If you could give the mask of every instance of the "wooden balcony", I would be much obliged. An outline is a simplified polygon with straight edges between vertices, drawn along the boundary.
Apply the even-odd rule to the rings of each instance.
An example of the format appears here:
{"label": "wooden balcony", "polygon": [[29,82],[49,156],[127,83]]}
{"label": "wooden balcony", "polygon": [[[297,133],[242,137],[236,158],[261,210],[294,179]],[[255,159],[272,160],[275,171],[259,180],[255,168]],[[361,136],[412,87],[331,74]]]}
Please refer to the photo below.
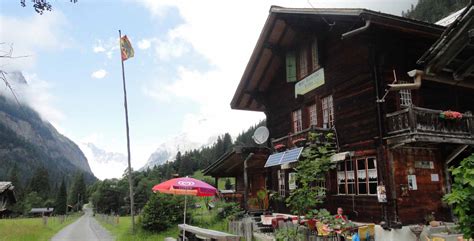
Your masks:
{"label": "wooden balcony", "polygon": [[[329,140],[325,137],[329,133],[334,133],[333,129],[325,128],[321,128],[314,126],[312,126],[299,132],[294,133],[290,133],[286,136],[274,139],[271,140],[272,145],[274,148],[280,146],[278,145],[283,145],[285,149],[290,149],[296,146],[303,146],[307,144],[308,144],[309,137],[309,133],[319,133],[321,134],[316,141],[316,143],[327,143]],[[306,140],[299,143],[296,142],[299,140]],[[330,143],[335,145],[337,143]]]}
{"label": "wooden balcony", "polygon": [[416,107],[410,107],[405,109],[392,113],[386,115],[387,133],[388,137],[386,137],[387,143],[392,146],[397,145],[402,145],[406,143],[418,142],[423,143],[441,143],[464,144],[474,144],[474,118],[472,114],[468,113],[463,113],[462,119],[445,119],[440,117],[442,111]]}

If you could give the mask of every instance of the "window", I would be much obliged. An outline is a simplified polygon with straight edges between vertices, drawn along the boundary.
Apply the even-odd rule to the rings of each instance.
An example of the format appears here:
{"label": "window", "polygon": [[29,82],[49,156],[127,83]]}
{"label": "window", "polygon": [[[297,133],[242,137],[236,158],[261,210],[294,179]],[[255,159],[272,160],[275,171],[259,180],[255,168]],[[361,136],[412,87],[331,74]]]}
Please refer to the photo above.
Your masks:
{"label": "window", "polygon": [[300,108],[299,110],[293,111],[292,116],[293,128],[293,132],[297,132],[302,131],[302,113]]}
{"label": "window", "polygon": [[[400,103],[401,107],[407,107],[412,105],[412,101],[411,90],[405,89],[399,91],[400,97]],[[400,81],[400,83],[404,84],[408,83],[405,81]]]}
{"label": "window", "polygon": [[322,103],[323,119],[323,128],[330,128],[334,126],[334,117],[333,100],[332,95],[330,95],[322,99]]}
{"label": "window", "polygon": [[318,42],[316,38],[312,41],[311,48],[312,69],[313,71],[320,68],[319,57]]}
{"label": "window", "polygon": [[317,107],[316,102],[308,107],[308,111],[309,119],[310,126],[317,126]]}
{"label": "window", "polygon": [[348,160],[338,163],[337,168],[338,195],[339,194],[377,195],[377,186],[378,185],[377,176],[376,159],[373,157],[367,157],[365,158],[359,158],[354,161],[352,160]]}
{"label": "window", "polygon": [[338,194],[355,194],[355,177],[353,164],[352,159],[351,161],[347,161],[339,162],[338,165],[337,169],[338,169],[337,173],[338,183]]}
{"label": "window", "polygon": [[285,58],[286,66],[286,72],[287,82],[293,82],[297,81],[296,70],[296,55],[295,51],[288,51],[286,54],[286,60]]}
{"label": "window", "polygon": [[284,170],[278,170],[277,172],[278,178],[279,194],[281,197],[285,197],[286,195],[285,175],[285,174]]}
{"label": "window", "polygon": [[299,77],[301,78],[305,77],[308,73],[308,66],[307,55],[308,51],[306,46],[303,46],[300,50],[298,55],[299,73]]}

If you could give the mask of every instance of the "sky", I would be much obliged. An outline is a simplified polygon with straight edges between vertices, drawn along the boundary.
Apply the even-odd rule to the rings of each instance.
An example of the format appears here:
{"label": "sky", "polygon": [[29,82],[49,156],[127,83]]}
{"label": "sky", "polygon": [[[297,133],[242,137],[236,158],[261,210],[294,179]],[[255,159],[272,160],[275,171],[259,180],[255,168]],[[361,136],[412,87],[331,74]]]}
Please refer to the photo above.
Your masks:
{"label": "sky", "polygon": [[125,62],[130,128],[132,167],[138,169],[144,165],[152,152],[161,144],[183,134],[191,141],[206,144],[211,137],[228,132],[234,136],[243,130],[265,118],[264,113],[230,110],[230,102],[262,28],[271,5],[287,7],[324,7],[365,8],[400,15],[402,10],[408,9],[417,0],[333,0],[329,1],[287,0],[225,0],[80,0],[74,4],[67,0],[52,0],[53,11],[39,15],[33,9],[30,1],[26,1],[27,7],[21,7],[20,0],[0,0],[0,43],[4,43],[2,49],[13,44],[13,55],[27,57],[1,62],[1,67],[8,71],[18,70],[23,72],[31,88],[29,91],[18,91],[18,96],[36,109],[44,119],[50,122],[62,133],[77,143],[91,143],[104,150],[111,152],[126,153],[126,144],[121,65],[118,44],[118,30],[127,35],[135,51],[135,56]]}

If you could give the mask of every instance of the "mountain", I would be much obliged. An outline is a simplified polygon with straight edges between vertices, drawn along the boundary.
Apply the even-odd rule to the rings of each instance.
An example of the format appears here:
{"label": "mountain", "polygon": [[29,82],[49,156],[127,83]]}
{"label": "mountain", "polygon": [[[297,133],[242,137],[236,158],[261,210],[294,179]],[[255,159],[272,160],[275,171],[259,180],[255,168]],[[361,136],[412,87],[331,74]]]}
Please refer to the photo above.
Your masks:
{"label": "mountain", "polygon": [[[53,125],[42,119],[40,115],[36,111],[24,104],[20,105],[10,97],[6,97],[6,92],[0,92],[0,180],[7,180],[9,171],[15,166],[18,170],[19,180],[28,183],[33,173],[40,168],[46,168],[49,173],[49,178],[53,183],[58,183],[64,178],[68,181],[72,181],[74,175],[78,172],[84,173],[85,180],[89,183],[97,179],[93,174],[86,158],[83,153],[76,144],[66,137],[58,132]],[[15,86],[27,85],[26,80],[20,72],[9,73],[9,83]]]}
{"label": "mountain", "polygon": [[102,149],[96,146],[92,143],[79,143],[79,146],[87,158],[92,169],[95,175],[100,179],[114,178],[122,176],[127,167],[127,156],[124,154],[116,152],[109,152]]}
{"label": "mountain", "polygon": [[[202,144],[189,140],[186,134],[180,134],[169,141],[159,145],[157,149],[152,153],[147,162],[140,170],[145,170],[165,163],[168,161],[174,161],[176,157],[177,151],[183,152],[199,148],[207,144]],[[209,143],[213,142],[215,138],[210,138]]]}

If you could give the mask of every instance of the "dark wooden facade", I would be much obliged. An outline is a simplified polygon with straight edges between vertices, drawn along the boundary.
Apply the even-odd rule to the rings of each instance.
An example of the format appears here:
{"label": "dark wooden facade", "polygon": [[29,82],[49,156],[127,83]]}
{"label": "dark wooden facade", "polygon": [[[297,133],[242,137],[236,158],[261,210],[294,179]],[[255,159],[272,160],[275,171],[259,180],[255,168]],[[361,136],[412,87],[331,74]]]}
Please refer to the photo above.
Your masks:
{"label": "dark wooden facade", "polygon": [[[442,34],[444,27],[362,9],[293,9],[273,7],[231,103],[233,109],[263,111],[266,115],[272,145],[282,144],[291,149],[290,140],[305,135],[306,131],[294,130],[294,111],[301,110],[301,128],[321,132],[334,131],[336,135],[338,152],[351,152],[351,157],[343,162],[344,185],[339,183],[340,174],[338,170],[331,171],[328,175],[326,186],[328,191],[326,207],[334,213],[338,207],[344,207],[352,220],[378,222],[383,220],[393,223],[400,221],[405,224],[422,222],[425,214],[435,212],[438,219],[450,220],[449,209],[442,204],[441,197],[449,190],[448,159],[458,152],[450,161],[452,165],[474,145],[474,121],[471,113],[474,109],[474,89],[424,79],[420,88],[410,91],[411,104],[405,106],[400,91],[384,92],[395,78],[399,81],[414,82],[406,73],[420,67],[416,62]],[[288,68],[284,63],[287,53],[309,45],[317,38],[317,67],[311,67],[315,61],[311,55],[307,55],[306,60],[298,60],[295,68],[300,69],[300,63],[304,61],[309,69],[304,77],[298,74],[296,82],[287,82]],[[295,84],[314,72],[324,70],[324,84],[302,95],[295,95]],[[332,96],[334,115],[333,126],[324,126],[323,97]],[[279,187],[277,172],[282,171],[278,166],[267,169],[267,188],[277,191]],[[464,113],[462,120],[446,120],[438,118],[441,110],[454,110]],[[388,203],[379,203],[373,185],[384,185],[387,190]],[[309,106],[316,104],[316,121],[311,124]],[[416,177],[416,187],[408,186],[408,175]],[[364,181],[354,180],[354,184],[349,183],[349,173]],[[288,170],[284,170],[286,186],[288,189]],[[275,205],[274,208],[283,209],[282,205]]]}

